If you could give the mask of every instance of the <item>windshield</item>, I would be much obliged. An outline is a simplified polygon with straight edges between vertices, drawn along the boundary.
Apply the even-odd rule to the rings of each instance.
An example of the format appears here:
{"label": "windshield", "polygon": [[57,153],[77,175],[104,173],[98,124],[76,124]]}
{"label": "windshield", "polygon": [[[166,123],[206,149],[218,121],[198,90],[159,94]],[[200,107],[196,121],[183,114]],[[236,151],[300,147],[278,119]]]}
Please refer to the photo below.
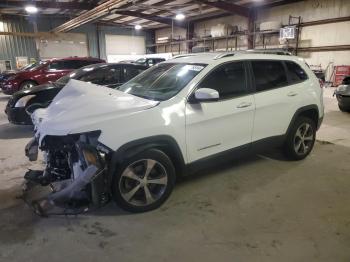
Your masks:
{"label": "windshield", "polygon": [[56,84],[62,85],[66,85],[69,81],[70,79],[74,79],[78,80],[86,74],[96,69],[97,67],[94,65],[91,65],[75,70],[68,74],[60,78],[56,81]]}
{"label": "windshield", "polygon": [[146,59],[145,58],[142,58],[138,59],[134,62],[137,63],[142,64],[146,62]]}
{"label": "windshield", "polygon": [[38,64],[36,63],[32,63],[30,64],[29,64],[20,69],[20,71],[23,71],[28,70],[36,66]]}
{"label": "windshield", "polygon": [[161,101],[169,99],[175,95],[185,87],[206,65],[200,64],[169,63],[162,63],[164,64],[159,64],[142,73],[120,87],[119,90],[130,94],[152,100]]}
{"label": "windshield", "polygon": [[27,65],[20,69],[20,71],[31,71],[37,68],[45,63],[46,62],[40,61],[38,62],[32,63]]}

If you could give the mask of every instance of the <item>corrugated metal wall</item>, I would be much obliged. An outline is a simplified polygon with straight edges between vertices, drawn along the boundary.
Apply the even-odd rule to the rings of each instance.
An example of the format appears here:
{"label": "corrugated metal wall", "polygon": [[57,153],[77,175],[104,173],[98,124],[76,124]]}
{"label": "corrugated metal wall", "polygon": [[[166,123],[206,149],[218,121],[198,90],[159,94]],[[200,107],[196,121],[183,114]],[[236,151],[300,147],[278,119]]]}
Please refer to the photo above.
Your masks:
{"label": "corrugated metal wall", "polygon": [[[38,53],[36,48],[36,44],[34,38],[28,37],[12,36],[8,36],[0,35],[0,60],[11,60],[12,68],[16,68],[16,57],[21,56],[27,56],[28,59],[33,58],[38,59]],[[17,18],[16,20],[10,19],[12,20],[6,19],[0,19],[0,30],[3,30],[5,32],[33,32],[33,26],[27,21],[21,18]]]}

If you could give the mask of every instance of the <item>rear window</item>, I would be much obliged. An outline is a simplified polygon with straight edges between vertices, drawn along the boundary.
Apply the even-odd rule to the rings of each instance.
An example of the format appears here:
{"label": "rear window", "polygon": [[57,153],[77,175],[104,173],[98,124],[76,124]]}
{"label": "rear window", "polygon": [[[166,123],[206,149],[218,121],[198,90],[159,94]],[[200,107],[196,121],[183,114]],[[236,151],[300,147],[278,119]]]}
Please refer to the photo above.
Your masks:
{"label": "rear window", "polygon": [[290,61],[286,61],[285,63],[286,65],[289,78],[290,84],[293,84],[304,81],[308,79],[308,77],[306,73],[297,63]]}
{"label": "rear window", "polygon": [[264,91],[285,86],[288,85],[287,75],[286,74],[283,63],[280,61],[257,60],[251,62],[255,80],[256,91]]}

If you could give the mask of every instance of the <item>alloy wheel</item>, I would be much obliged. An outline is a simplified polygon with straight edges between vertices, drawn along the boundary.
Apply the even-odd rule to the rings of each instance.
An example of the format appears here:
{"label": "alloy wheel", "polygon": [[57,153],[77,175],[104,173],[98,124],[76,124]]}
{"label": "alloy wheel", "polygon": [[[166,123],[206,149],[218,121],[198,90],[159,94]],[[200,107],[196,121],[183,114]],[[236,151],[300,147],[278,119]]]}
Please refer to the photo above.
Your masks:
{"label": "alloy wheel", "polygon": [[303,155],[307,154],[312,146],[314,139],[314,131],[312,126],[308,123],[303,123],[297,130],[294,139],[294,148],[295,152],[299,155]]}
{"label": "alloy wheel", "polygon": [[29,89],[33,87],[35,85],[32,83],[27,83],[23,85],[23,89]]}
{"label": "alloy wheel", "polygon": [[152,159],[143,159],[135,162],[129,165],[123,172],[119,181],[119,190],[124,200],[133,205],[138,206],[148,206],[152,204],[161,198],[165,191],[168,183],[168,176],[166,171],[162,164]]}

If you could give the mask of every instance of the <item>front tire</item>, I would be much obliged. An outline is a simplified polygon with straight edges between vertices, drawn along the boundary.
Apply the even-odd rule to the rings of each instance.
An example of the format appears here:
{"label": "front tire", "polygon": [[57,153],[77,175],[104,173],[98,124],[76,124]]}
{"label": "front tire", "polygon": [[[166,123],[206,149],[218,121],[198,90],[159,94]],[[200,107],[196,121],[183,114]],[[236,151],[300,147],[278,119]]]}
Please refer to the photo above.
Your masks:
{"label": "front tire", "polygon": [[115,202],[123,209],[130,212],[145,212],[156,209],[164,203],[170,195],[174,187],[176,175],[174,166],[168,156],[160,150],[152,149],[140,153],[124,161],[117,169],[113,175],[112,191]]}
{"label": "front tire", "polygon": [[37,85],[35,82],[31,81],[23,81],[25,82],[21,83],[20,88],[20,90],[25,89],[29,89]]}
{"label": "front tire", "polygon": [[315,142],[316,136],[316,124],[310,118],[304,117],[299,117],[295,122],[292,127],[288,134],[284,147],[284,151],[287,157],[292,160],[301,160],[307,157],[313,148]]}

